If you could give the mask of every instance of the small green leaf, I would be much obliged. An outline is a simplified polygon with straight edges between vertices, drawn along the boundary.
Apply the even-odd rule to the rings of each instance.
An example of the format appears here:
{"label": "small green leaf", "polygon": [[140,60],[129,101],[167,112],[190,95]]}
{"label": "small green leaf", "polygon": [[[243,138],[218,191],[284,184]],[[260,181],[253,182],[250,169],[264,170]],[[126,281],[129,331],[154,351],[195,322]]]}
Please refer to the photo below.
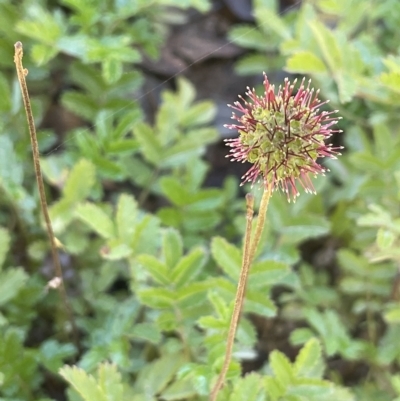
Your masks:
{"label": "small green leaf", "polygon": [[189,253],[183,257],[173,269],[171,273],[171,277],[174,284],[178,287],[189,284],[193,280],[197,277],[204,265],[206,261],[206,254],[204,248],[197,247]]}
{"label": "small green leaf", "polygon": [[14,146],[10,138],[5,135],[1,135],[0,138],[0,187],[3,187],[7,190],[11,190],[18,186],[22,184],[23,178],[23,165],[18,159],[16,154],[14,150]]}
{"label": "small green leaf", "polygon": [[63,232],[73,219],[74,215],[73,216],[74,209],[72,205],[67,201],[63,197],[61,199],[50,206],[49,212],[53,227],[54,232],[57,234]]}
{"label": "small green leaf", "polygon": [[85,57],[90,39],[89,35],[87,35],[80,33],[70,35],[66,35],[66,34],[59,38],[57,42],[56,46],[59,51],[79,59],[83,59]]}
{"label": "small green leaf", "polygon": [[35,63],[39,66],[45,65],[47,63],[58,54],[58,50],[55,46],[51,45],[43,44],[35,44],[32,48],[31,52],[31,56]]}
{"label": "small green leaf", "polygon": [[9,249],[10,240],[10,236],[8,232],[5,228],[1,227],[0,228],[0,273],[7,253]]}
{"label": "small green leaf", "polygon": [[224,200],[223,195],[220,190],[216,189],[203,189],[192,196],[191,202],[186,209],[191,212],[210,212],[215,211],[219,207],[223,205]]}
{"label": "small green leaf", "polygon": [[40,349],[40,361],[46,368],[54,373],[57,373],[63,363],[63,360],[74,355],[76,351],[75,347],[71,344],[64,344],[60,343],[56,340],[47,340],[41,344]]}
{"label": "small green leaf", "polygon": [[10,268],[0,273],[0,306],[5,304],[16,295],[19,291],[25,284],[28,278],[28,276],[22,268]]}
{"label": "small green leaf", "polygon": [[157,215],[165,226],[175,227],[179,227],[181,223],[183,218],[182,213],[178,210],[174,208],[170,207],[162,207],[164,208],[160,208],[157,212]]}
{"label": "small green leaf", "polygon": [[317,216],[303,216],[291,219],[289,224],[285,226],[281,229],[281,233],[287,238],[294,242],[299,242],[303,240],[309,238],[316,238],[325,235],[329,232],[330,227],[330,223],[325,217],[321,216]]}
{"label": "small green leaf", "polygon": [[183,252],[183,245],[182,238],[179,232],[174,229],[170,228],[163,231],[163,244],[162,246],[163,258],[168,268],[172,269],[178,262],[182,256]]}
{"label": "small green leaf", "polygon": [[95,169],[92,163],[85,159],[81,159],[78,163],[76,163],[69,174],[64,187],[63,191],[63,195],[66,201],[72,203],[84,200],[87,198],[95,182]]}
{"label": "small green leaf", "polygon": [[111,138],[113,127],[113,113],[105,109],[101,109],[97,114],[94,121],[95,131],[95,136],[96,140],[99,144],[99,148],[103,148],[105,144],[109,142]]}
{"label": "small green leaf", "polygon": [[167,198],[170,202],[177,206],[182,206],[187,205],[190,201],[190,196],[187,192],[185,187],[174,177],[167,176],[161,178],[159,182],[163,193]]}
{"label": "small green leaf", "polygon": [[178,354],[167,354],[156,360],[147,364],[140,370],[135,386],[137,391],[145,393],[149,397],[158,394],[163,391],[174,376],[183,362],[183,358]]}
{"label": "small green leaf", "polygon": [[118,371],[116,365],[108,363],[102,363],[98,369],[98,380],[99,386],[106,396],[106,399],[110,401],[118,401],[124,399],[124,388],[122,382],[122,376]]}
{"label": "small green leaf", "polygon": [[341,103],[345,103],[350,102],[356,93],[357,93],[358,85],[357,81],[354,76],[351,75],[344,72],[336,73],[336,81],[338,86],[339,96]]}
{"label": "small green leaf", "polygon": [[321,378],[324,370],[322,359],[322,351],[320,343],[316,338],[312,338],[304,345],[297,357],[294,366],[296,376],[307,377],[314,377]]}
{"label": "small green leaf", "polygon": [[266,35],[259,30],[253,28],[255,26],[242,24],[231,29],[229,33],[229,39],[236,44],[240,46],[245,48],[258,50],[262,52],[266,51],[270,49],[268,42],[266,39]]}
{"label": "small green leaf", "polygon": [[109,58],[108,58],[102,62],[102,74],[104,79],[106,83],[112,84],[118,81],[121,77],[123,73],[123,67],[122,62],[111,57]]}
{"label": "small green leaf", "polygon": [[162,166],[165,167],[175,167],[184,164],[186,165],[193,162],[194,158],[204,153],[205,149],[205,145],[214,142],[218,135],[217,131],[211,127],[205,127],[203,128],[197,128],[189,132],[174,145],[165,150],[165,154],[163,155]]}
{"label": "small green leaf", "polygon": [[162,337],[161,333],[156,326],[152,323],[139,323],[134,326],[134,327],[131,333],[132,337],[139,338],[143,340],[148,341],[154,344],[159,344],[159,341],[160,343]]}
{"label": "small green leaf", "polygon": [[294,370],[291,363],[287,356],[282,353],[275,350],[271,352],[269,361],[272,369],[277,379],[284,388],[286,388],[293,382],[294,378]]}
{"label": "small green leaf", "polygon": [[[18,399],[22,399],[24,398],[20,392],[16,393],[19,389],[19,387],[15,385],[15,372],[18,372],[18,376],[22,383],[33,383],[38,371],[38,364],[35,359],[35,353],[25,347],[23,343],[23,332],[18,328],[14,328],[10,325],[4,327],[3,324],[0,345],[0,360],[1,370],[3,374],[3,382],[1,389],[1,395],[4,396],[7,394],[19,395]],[[11,399],[16,400],[12,395]],[[6,396],[5,398],[11,398]]]}
{"label": "small green leaf", "polygon": [[145,159],[149,162],[156,166],[158,166],[162,162],[163,158],[163,152],[161,148],[160,144],[155,134],[153,129],[147,124],[143,123],[138,123],[134,128],[133,132],[135,136],[139,142],[141,146],[141,150]]}
{"label": "small green leaf", "polygon": [[157,283],[163,285],[169,285],[171,280],[170,280],[167,266],[161,262],[155,257],[147,254],[137,256],[137,260],[148,272]]}
{"label": "small green leaf", "polygon": [[101,151],[101,145],[94,135],[86,129],[79,128],[73,132],[73,140],[78,148],[82,156],[87,158],[93,161],[96,156],[98,156]]}
{"label": "small green leaf", "polygon": [[284,399],[288,401],[300,401],[296,399],[294,400],[290,398],[286,398],[285,394],[286,396],[287,389],[283,387],[275,377],[274,377],[269,376],[265,377],[265,383],[268,393],[269,397],[270,395],[271,400],[277,400]]}
{"label": "small green leaf", "polygon": [[85,401],[109,401],[107,396],[98,385],[94,377],[87,374],[84,370],[79,368],[75,366],[65,366],[59,370],[60,375],[80,394]]}
{"label": "small green leaf", "polygon": [[357,255],[353,252],[348,249],[341,249],[337,254],[339,265],[346,271],[361,277],[367,276],[369,269],[369,262],[362,257]]}
{"label": "small green leaf", "polygon": [[[107,86],[98,71],[97,67],[90,65],[84,64],[80,62],[75,62],[70,65],[69,69],[69,73],[73,81],[88,92],[92,94],[96,99],[103,94],[107,90]],[[78,47],[83,45],[83,51],[86,51],[85,45],[86,37],[82,38],[79,35],[75,40],[80,44],[72,43],[75,51]]]}
{"label": "small green leaf", "polygon": [[389,158],[393,152],[393,148],[391,127],[387,123],[386,121],[382,121],[380,117],[376,116],[375,118],[371,116],[371,124],[373,127],[373,132],[375,149],[374,151],[381,159],[385,160]]}
{"label": "small green leaf", "polygon": [[127,134],[131,132],[132,128],[142,119],[142,114],[140,108],[133,108],[133,109],[124,113],[119,120],[117,125],[114,129],[113,134],[113,139],[120,139],[124,138]]}
{"label": "small green leaf", "polygon": [[77,115],[91,122],[95,117],[98,109],[98,107],[94,100],[88,95],[75,91],[70,90],[64,93],[61,100],[62,104],[68,109]]}
{"label": "small green leaf", "polygon": [[148,289],[143,289],[138,291],[137,295],[140,301],[144,304],[150,307],[158,309],[170,308],[176,301],[176,296],[174,292],[169,290],[165,288],[152,288]]}
{"label": "small green leaf", "polygon": [[[288,40],[292,39],[292,35],[291,30],[284,20],[275,10],[269,9],[266,7],[256,8],[256,17],[258,21],[261,21],[261,27],[270,35],[271,31],[277,35],[284,40]],[[263,21],[268,21],[268,24],[262,24]]]}
{"label": "small green leaf", "polygon": [[126,154],[131,155],[137,152],[140,148],[138,141],[135,139],[122,139],[120,140],[115,140],[107,144],[106,145],[105,150],[108,154],[112,155],[113,154],[125,155]]}
{"label": "small green leaf", "polygon": [[385,321],[389,324],[399,324],[400,322],[400,307],[399,305],[395,305],[392,307],[390,307],[388,311],[385,311],[384,316]]}
{"label": "small green leaf", "polygon": [[88,202],[86,203],[78,205],[75,212],[76,216],[90,227],[98,234],[104,238],[109,239],[115,237],[115,233],[114,226],[112,221],[103,210],[96,205]]}
{"label": "small green leaf", "polygon": [[265,67],[272,60],[265,54],[261,54],[258,53],[254,54],[246,54],[240,58],[237,62],[235,66],[235,70],[238,75],[258,75]]}
{"label": "small green leaf", "polygon": [[242,262],[241,257],[241,252],[233,245],[227,242],[224,238],[220,237],[214,237],[212,240],[211,251],[213,258],[217,263],[230,278],[236,281],[238,278],[241,265]]}
{"label": "small green leaf", "polygon": [[217,313],[218,317],[223,319],[224,320],[228,319],[230,310],[228,306],[224,300],[218,293],[214,291],[210,291],[208,294],[208,298]]}
{"label": "small green leaf", "polygon": [[154,172],[153,167],[148,165],[147,162],[136,157],[132,157],[127,160],[125,160],[126,176],[135,184],[140,187],[146,187],[150,181],[151,182],[154,177]]}
{"label": "small green leaf", "polygon": [[122,243],[120,239],[112,238],[107,242],[107,246],[102,248],[101,253],[102,257],[108,260],[118,260],[123,259],[128,257],[132,254],[132,250],[126,243]]}
{"label": "small green leaf", "polygon": [[390,71],[392,72],[386,72],[381,74],[379,78],[382,83],[383,84],[390,90],[397,94],[398,96],[400,93],[400,72]]}
{"label": "small green leaf", "polygon": [[161,398],[166,401],[183,400],[192,399],[197,396],[197,392],[193,385],[192,380],[187,378],[178,379],[173,381],[171,385],[164,391],[161,394]]}
{"label": "small green leaf", "polygon": [[227,322],[224,320],[219,319],[213,316],[204,316],[199,318],[197,322],[201,328],[205,329],[209,329],[223,331],[227,330],[228,326],[227,327]]}
{"label": "small green leaf", "polygon": [[392,218],[390,214],[380,206],[375,204],[371,204],[368,208],[373,212],[365,214],[358,218],[357,223],[358,225],[363,226],[372,227],[389,226],[392,221]]}
{"label": "small green leaf", "polygon": [[52,14],[42,7],[37,3],[31,5],[32,6],[30,10],[30,18],[18,22],[14,28],[18,32],[24,34],[31,38],[43,43],[54,45],[58,39],[62,36],[64,28],[60,14]]}
{"label": "small green leaf", "polygon": [[122,179],[124,174],[123,167],[117,162],[112,161],[107,157],[102,157],[96,154],[92,159],[97,169],[101,175],[105,178],[112,180],[118,181]]}
{"label": "small green leaf", "polygon": [[176,299],[182,306],[183,302],[188,303],[193,307],[196,303],[201,303],[206,299],[205,294],[209,289],[209,283],[205,281],[201,282],[195,281],[179,288],[176,293]]}
{"label": "small green leaf", "polygon": [[0,94],[1,92],[0,101],[0,110],[6,112],[10,110],[11,108],[11,94],[9,84],[8,82],[2,73],[0,73]]}
{"label": "small green leaf", "polygon": [[333,32],[333,31],[321,22],[317,20],[309,21],[309,25],[318,44],[321,52],[326,62],[329,67],[330,71],[337,73],[341,68],[343,64],[343,55],[340,48],[338,41]]}
{"label": "small green leaf", "polygon": [[138,210],[137,202],[132,196],[125,194],[121,194],[118,201],[116,215],[116,226],[117,224],[118,237],[122,240],[128,244],[131,239],[131,237],[135,230]]}
{"label": "small green leaf", "polygon": [[304,396],[308,400],[325,400],[338,399],[342,400],[343,398],[332,397],[333,390],[333,383],[326,381],[318,379],[308,378],[296,378],[295,383],[290,386],[287,391],[287,395],[288,399],[292,399],[291,397],[297,397],[293,399],[302,399]]}
{"label": "small green leaf", "polygon": [[287,264],[285,263],[274,260],[266,260],[260,262],[254,263],[251,268],[249,274],[248,284],[249,288],[253,288],[270,286],[278,283],[291,272]]}
{"label": "small green leaf", "polygon": [[392,375],[391,380],[392,385],[396,392],[400,395],[400,374],[395,374],[397,375]]}
{"label": "small green leaf", "polygon": [[180,122],[183,127],[191,127],[205,124],[211,122],[214,118],[216,114],[216,109],[215,105],[211,102],[204,101],[194,105],[187,110],[182,116]]}
{"label": "small green leaf", "polygon": [[295,329],[290,335],[290,342],[294,345],[300,345],[305,343],[311,339],[314,338],[315,334],[314,333],[311,329],[307,328],[298,328],[300,329]]}
{"label": "small green leaf", "polygon": [[271,317],[276,315],[276,307],[274,304],[264,291],[263,292],[254,290],[249,290],[246,297],[244,308],[247,312],[251,312],[262,316]]}
{"label": "small green leaf", "polygon": [[243,347],[247,347],[250,349],[254,349],[252,348],[256,346],[257,340],[257,334],[255,326],[248,320],[246,319],[241,319],[237,332],[236,336],[238,341],[241,345]]}
{"label": "small green leaf", "polygon": [[159,220],[154,216],[150,214],[145,214],[147,215],[142,215],[137,224],[135,230],[133,237],[130,243],[130,247],[137,253],[142,253],[155,254],[157,250],[160,246],[161,238],[159,224]]}
{"label": "small green leaf", "polygon": [[326,67],[322,60],[313,53],[306,51],[302,51],[294,54],[294,55],[287,59],[286,67],[286,71],[294,73],[308,74],[319,73],[323,73],[327,72]]}
{"label": "small green leaf", "polygon": [[196,92],[194,87],[192,83],[187,79],[182,76],[178,78],[177,82],[178,94],[180,105],[183,109],[189,105],[193,102],[196,96]]}
{"label": "small green leaf", "polygon": [[376,241],[378,246],[381,250],[384,250],[390,248],[393,244],[396,238],[396,237],[392,231],[387,230],[383,228],[379,228]]}
{"label": "small green leaf", "polygon": [[7,2],[8,3],[2,2],[0,5],[0,30],[5,38],[9,39],[14,37],[15,33],[15,24],[19,21],[21,17],[21,13],[17,5]]}
{"label": "small green leaf", "polygon": [[262,378],[258,373],[252,372],[239,379],[235,383],[234,388],[230,396],[229,401],[257,401],[265,398],[260,396],[260,392],[264,391],[263,390],[264,384]]}
{"label": "small green leaf", "polygon": [[382,60],[383,63],[389,71],[392,71],[397,73],[400,74],[400,58],[399,56],[389,55]]}

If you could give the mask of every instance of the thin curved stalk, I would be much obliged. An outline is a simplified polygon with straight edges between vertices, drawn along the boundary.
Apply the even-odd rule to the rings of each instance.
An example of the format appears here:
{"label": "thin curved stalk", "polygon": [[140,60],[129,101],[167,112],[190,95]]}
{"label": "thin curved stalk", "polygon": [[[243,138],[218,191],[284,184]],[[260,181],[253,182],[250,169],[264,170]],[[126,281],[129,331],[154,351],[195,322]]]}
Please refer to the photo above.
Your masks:
{"label": "thin curved stalk", "polygon": [[49,215],[45,192],[40,163],[40,156],[34,121],[30,101],[29,94],[25,78],[29,71],[24,68],[22,63],[23,53],[23,47],[21,42],[16,42],[14,46],[15,48],[14,60],[18,77],[27,118],[33,156],[34,167],[37,184],[39,192],[41,207],[45,222],[48,235],[50,242],[55,275],[59,280],[58,289],[71,325],[75,345],[79,350],[78,332],[75,321],[65,288],[63,280],[62,270],[59,258],[56,241]]}
{"label": "thin curved stalk", "polygon": [[246,227],[243,251],[242,265],[236,292],[234,306],[227,338],[227,342],[224,361],[221,371],[216,383],[213,388],[210,397],[210,401],[216,401],[218,394],[224,383],[232,357],[234,342],[245,297],[246,286],[251,265],[255,255],[262,233],[265,223],[265,217],[272,191],[272,187],[268,185],[265,189],[261,200],[253,242],[251,239],[251,232],[254,209],[253,210],[254,198],[249,193],[246,197],[247,210],[246,217]]}

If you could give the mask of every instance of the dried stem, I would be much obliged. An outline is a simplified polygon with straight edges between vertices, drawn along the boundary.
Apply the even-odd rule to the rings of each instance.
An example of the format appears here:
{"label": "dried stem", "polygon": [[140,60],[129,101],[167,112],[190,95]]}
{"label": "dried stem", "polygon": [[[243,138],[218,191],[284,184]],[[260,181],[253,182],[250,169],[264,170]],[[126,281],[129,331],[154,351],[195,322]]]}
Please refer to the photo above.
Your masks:
{"label": "dried stem", "polygon": [[29,95],[25,77],[28,73],[28,70],[23,68],[22,62],[23,54],[22,42],[16,42],[14,46],[15,48],[14,60],[22,94],[25,109],[27,117],[33,156],[35,174],[38,188],[42,212],[44,217],[48,235],[50,241],[55,274],[60,283],[58,289],[72,328],[73,338],[75,345],[79,350],[78,331],[63,281],[62,270],[60,262],[55,238],[51,222],[48,211],[44,185],[41,170],[39,149]]}
{"label": "dried stem", "polygon": [[272,187],[269,185],[264,191],[261,202],[258,215],[254,239],[251,241],[251,232],[254,209],[253,210],[254,200],[253,195],[247,194],[246,199],[247,210],[246,217],[246,227],[243,250],[242,265],[236,292],[234,306],[227,338],[227,342],[224,362],[219,376],[210,396],[210,401],[216,401],[218,394],[224,383],[229,367],[231,361],[235,337],[242,309],[245,297],[245,294],[249,271],[258,245],[261,237],[265,222],[265,217],[270,197],[271,197]]}

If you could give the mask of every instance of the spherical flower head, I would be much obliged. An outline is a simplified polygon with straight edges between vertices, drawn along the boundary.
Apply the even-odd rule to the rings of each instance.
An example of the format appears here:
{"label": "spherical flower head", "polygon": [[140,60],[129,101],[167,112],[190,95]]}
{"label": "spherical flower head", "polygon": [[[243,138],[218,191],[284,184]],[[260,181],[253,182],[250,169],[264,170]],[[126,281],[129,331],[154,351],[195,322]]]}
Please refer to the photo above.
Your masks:
{"label": "spherical flower head", "polygon": [[339,120],[331,116],[338,111],[320,111],[320,107],[329,101],[321,102],[318,98],[319,92],[310,87],[310,80],[306,88],[303,80],[294,95],[295,80],[293,84],[286,78],[275,94],[275,86],[270,84],[264,73],[264,96],[258,96],[253,89],[247,88],[246,94],[249,100],[239,96],[240,100],[229,106],[242,114],[238,116],[233,112],[232,119],[238,120],[238,124],[225,125],[229,128],[239,131],[239,137],[226,140],[228,146],[232,148],[228,157],[233,161],[249,162],[253,166],[243,175],[241,185],[247,182],[254,183],[261,179],[265,186],[270,185],[273,191],[280,187],[287,195],[288,201],[295,200],[299,193],[296,185],[300,183],[306,192],[316,193],[309,175],[324,174],[327,170],[317,162],[318,158],[326,157],[335,158],[342,147],[333,147],[325,144],[325,140],[329,138],[334,134],[342,131],[331,129]]}

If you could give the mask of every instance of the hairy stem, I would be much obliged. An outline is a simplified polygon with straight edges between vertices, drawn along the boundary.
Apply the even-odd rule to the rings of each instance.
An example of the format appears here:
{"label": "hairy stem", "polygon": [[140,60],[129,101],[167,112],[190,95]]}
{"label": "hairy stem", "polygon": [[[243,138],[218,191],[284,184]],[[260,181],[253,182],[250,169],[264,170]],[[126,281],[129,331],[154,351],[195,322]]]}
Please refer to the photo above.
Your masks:
{"label": "hairy stem", "polygon": [[272,192],[272,185],[268,184],[265,189],[260,203],[259,212],[257,219],[257,222],[253,239],[251,243],[250,256],[249,254],[250,263],[254,259],[263,231],[265,224],[266,214],[268,207],[269,202]]}
{"label": "hairy stem", "polygon": [[249,193],[246,197],[247,210],[246,217],[246,227],[243,250],[242,265],[239,278],[230,325],[227,337],[227,341],[224,362],[219,376],[210,396],[210,401],[216,401],[218,394],[224,383],[229,367],[231,361],[235,337],[242,309],[245,297],[245,294],[249,271],[258,245],[261,237],[265,222],[265,217],[271,193],[271,186],[268,186],[264,191],[261,202],[256,227],[255,235],[253,241],[251,239],[251,232],[254,209],[253,210],[254,198]]}
{"label": "hairy stem", "polygon": [[74,342],[79,350],[78,332],[75,321],[63,281],[62,269],[59,258],[56,241],[49,215],[44,186],[41,169],[39,149],[29,95],[25,77],[28,73],[28,70],[23,68],[22,62],[23,54],[23,47],[21,42],[16,42],[14,46],[15,48],[14,60],[22,95],[27,118],[33,156],[34,167],[37,184],[39,192],[41,207],[45,222],[48,235],[50,242],[55,275],[59,280],[59,284],[58,289],[72,328]]}

